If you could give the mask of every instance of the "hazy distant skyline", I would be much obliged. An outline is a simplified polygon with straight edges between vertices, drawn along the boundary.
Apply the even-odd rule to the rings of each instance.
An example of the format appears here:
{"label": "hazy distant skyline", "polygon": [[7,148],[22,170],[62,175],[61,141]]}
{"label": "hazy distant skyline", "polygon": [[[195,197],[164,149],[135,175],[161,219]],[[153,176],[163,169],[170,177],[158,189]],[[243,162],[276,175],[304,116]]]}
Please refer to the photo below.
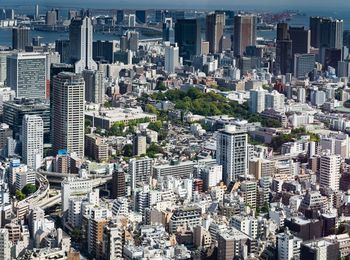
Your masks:
{"label": "hazy distant skyline", "polygon": [[133,9],[146,8],[184,8],[221,9],[223,8],[238,9],[265,10],[276,11],[276,8],[280,9],[294,9],[299,10],[306,9],[311,10],[314,8],[328,10],[333,12],[338,10],[342,11],[346,8],[350,7],[350,1],[344,0],[334,0],[330,2],[329,0],[243,0],[214,0],[216,1],[208,0],[158,0],[88,0],[9,0],[0,0],[0,6],[9,6],[28,7],[37,3],[38,4],[44,6],[72,6],[90,8],[129,8]]}

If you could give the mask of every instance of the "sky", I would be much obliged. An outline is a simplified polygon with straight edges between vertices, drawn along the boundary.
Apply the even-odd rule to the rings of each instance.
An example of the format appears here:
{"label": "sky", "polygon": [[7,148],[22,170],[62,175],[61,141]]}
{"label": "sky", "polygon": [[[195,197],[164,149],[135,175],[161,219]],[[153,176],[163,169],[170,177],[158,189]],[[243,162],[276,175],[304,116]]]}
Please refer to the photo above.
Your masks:
{"label": "sky", "polygon": [[350,7],[350,0],[266,0],[0,0],[0,7],[2,6],[6,7],[12,5],[21,6],[30,6],[36,3],[47,6],[66,5],[77,7],[96,8],[98,7],[103,8],[130,8],[134,9],[141,8],[197,8],[220,9],[224,8],[237,9],[264,10],[288,9],[303,10],[303,9],[310,10],[314,8],[327,10],[328,9],[333,11],[338,10],[342,10]]}

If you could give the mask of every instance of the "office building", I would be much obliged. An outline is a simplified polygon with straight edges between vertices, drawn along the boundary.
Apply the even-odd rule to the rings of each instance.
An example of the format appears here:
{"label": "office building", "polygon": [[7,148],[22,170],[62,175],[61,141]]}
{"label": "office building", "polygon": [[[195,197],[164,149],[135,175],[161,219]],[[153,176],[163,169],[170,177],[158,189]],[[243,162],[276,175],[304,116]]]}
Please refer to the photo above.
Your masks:
{"label": "office building", "polygon": [[232,126],[226,126],[225,130],[219,131],[217,138],[217,147],[216,160],[218,164],[223,166],[223,178],[225,183],[228,184],[232,181],[236,181],[239,176],[246,176],[247,172],[247,157],[248,159],[247,148],[248,140],[247,133],[238,131]]}
{"label": "office building", "polygon": [[326,95],[324,91],[320,90],[316,87],[311,90],[310,97],[311,104],[318,107],[322,106],[326,101]]}
{"label": "office building", "polygon": [[343,45],[343,20],[333,19],[334,18],[316,17],[310,17],[311,42],[311,46],[318,48],[336,48],[341,49]]}
{"label": "office building", "polygon": [[278,40],[276,44],[276,66],[275,70],[277,74],[281,74],[284,75],[292,72],[293,57],[292,46],[292,41],[288,39],[284,39],[286,40]]}
{"label": "office building", "polygon": [[175,27],[175,41],[179,47],[180,56],[185,59],[189,59],[193,56],[200,55],[200,46],[201,42],[200,27],[199,21],[196,19],[181,19],[176,22]]}
{"label": "office building", "polygon": [[201,170],[200,174],[203,181],[204,190],[207,191],[211,188],[218,185],[223,179],[223,174],[222,165],[218,165],[216,164],[214,165],[209,165]]}
{"label": "office building", "polygon": [[31,45],[30,36],[30,28],[28,27],[16,27],[12,29],[12,48],[18,50],[25,50],[25,47]]}
{"label": "office building", "polygon": [[13,132],[11,128],[7,124],[3,123],[1,123],[0,126],[0,150],[4,148],[6,145],[8,141],[8,138],[12,138],[13,134]]}
{"label": "office building", "polygon": [[317,260],[330,259],[340,259],[339,245],[340,244],[335,241],[328,240],[322,239],[310,239],[310,241],[305,241],[301,244],[300,251],[300,259],[313,259]]}
{"label": "office building", "polygon": [[43,143],[44,139],[43,132],[43,122],[42,118],[36,115],[26,115],[23,117],[22,128],[22,153],[23,161],[31,168],[36,170],[40,167],[42,162],[43,156]]}
{"label": "office building", "polygon": [[244,233],[248,235],[254,239],[256,239],[258,234],[258,220],[255,218],[251,216],[235,215],[237,216],[233,216],[230,221],[230,225],[234,227],[235,229],[239,230]]}
{"label": "office building", "polygon": [[111,63],[114,63],[114,54],[116,51],[116,41],[103,41],[99,40],[94,42],[93,43],[93,58],[95,61],[99,61]]}
{"label": "office building", "polygon": [[290,260],[298,258],[299,260],[300,253],[300,249],[302,241],[303,240],[291,234],[287,227],[286,229],[283,233],[279,233],[277,236],[277,251],[278,259],[285,260]]}
{"label": "office building", "polygon": [[[245,180],[241,183],[240,187],[240,191],[246,205],[247,205],[253,209],[256,209],[257,205],[257,182],[255,181],[251,181]],[[242,230],[241,230],[241,231],[245,232]]]}
{"label": "office building", "polygon": [[270,93],[266,93],[265,96],[265,109],[272,109],[278,112],[284,112],[285,108],[284,103],[285,98],[284,94],[279,93],[277,90],[274,90]]}
{"label": "office building", "polygon": [[247,46],[252,46],[256,45],[256,23],[257,19],[256,16],[250,15],[236,15],[234,18],[234,45],[233,43],[234,51],[235,55],[243,56]]}
{"label": "office building", "polygon": [[115,199],[119,198],[120,197],[124,197],[126,194],[126,189],[125,174],[123,170],[124,169],[116,169],[113,171],[112,180],[112,198]]}
{"label": "office building", "polygon": [[224,31],[225,23],[225,13],[210,13],[206,18],[206,38],[209,43],[209,47],[210,53],[215,53],[223,51],[222,48],[222,44]]}
{"label": "office building", "polygon": [[288,24],[286,23],[278,23],[277,26],[277,35],[276,40],[279,41],[283,40],[290,39],[288,30],[289,28]]}
{"label": "office building", "polygon": [[145,24],[146,22],[147,15],[146,14],[146,10],[136,10],[135,12],[136,22],[139,24]]}
{"label": "office building", "polygon": [[55,26],[57,24],[58,16],[58,12],[59,11],[51,9],[53,10],[51,10],[47,11],[46,16],[46,25],[49,26]]}
{"label": "office building", "polygon": [[163,24],[162,33],[162,37],[163,41],[166,41],[172,43],[170,44],[174,44],[175,42],[175,33],[172,18],[165,18],[165,20]]}
{"label": "office building", "polygon": [[12,245],[9,238],[9,234],[8,229],[4,228],[1,228],[0,231],[0,259],[5,259],[3,260],[11,259],[11,247]]}
{"label": "office building", "polygon": [[119,25],[124,23],[124,10],[117,10],[116,21],[117,25],[118,23]]}
{"label": "office building", "polygon": [[149,184],[152,174],[153,160],[150,158],[144,157],[146,158],[134,159],[136,158],[130,159],[128,167],[128,175],[130,176],[131,190],[134,191],[136,187],[141,187],[146,184]]}
{"label": "office building", "polygon": [[46,55],[41,54],[37,53],[27,53],[24,52],[20,53],[13,54],[7,57],[7,86],[16,92],[16,98],[38,99],[42,98],[43,99],[47,97],[46,85],[47,87]]}
{"label": "office building", "polygon": [[0,51],[0,86],[3,86],[5,84],[7,75],[7,57],[11,55],[13,53],[10,51]]}
{"label": "office building", "polygon": [[325,68],[331,67],[335,69],[337,72],[338,68],[338,62],[342,60],[342,51],[341,49],[333,48],[327,48],[326,50],[325,48],[324,62]]}
{"label": "office building", "polygon": [[260,113],[265,110],[265,102],[266,98],[265,97],[268,92],[264,89],[262,87],[258,87],[260,88],[250,90],[249,107],[249,111],[252,113]]}
{"label": "office building", "polygon": [[147,144],[146,140],[146,136],[140,135],[135,135],[133,139],[133,155],[138,156],[146,154]]}
{"label": "office building", "polygon": [[62,72],[53,78],[53,90],[52,119],[53,149],[55,153],[62,149],[68,150],[69,154],[75,152],[79,158],[84,158],[84,108],[85,86],[83,77],[81,75],[68,72]]}
{"label": "office building", "polygon": [[316,59],[315,54],[295,54],[294,59],[294,77],[296,77],[298,79],[303,79],[308,78],[309,73],[310,73],[314,70]]}
{"label": "office building", "polygon": [[179,48],[175,42],[175,45],[166,44],[165,49],[165,71],[170,74],[173,73],[175,73],[175,69],[180,65],[179,62]]}
{"label": "office building", "polygon": [[70,59],[70,44],[69,40],[56,40],[55,43],[55,51],[59,53],[60,55],[60,62],[63,63],[69,63]]}
{"label": "office building", "polygon": [[292,52],[293,58],[295,54],[305,54],[310,52],[310,47],[311,35],[310,30],[308,30],[303,27],[289,27],[289,35],[290,39],[292,42]]}
{"label": "office building", "polygon": [[84,70],[82,73],[85,83],[85,101],[89,103],[103,104],[104,100],[105,91],[104,84],[104,76],[103,71],[97,70],[98,71],[88,70]]}
{"label": "office building", "polygon": [[17,172],[16,175],[16,179],[15,184],[16,190],[22,190],[26,185],[30,184],[35,185],[36,177],[36,172],[35,172],[31,170],[28,170],[24,172]]}
{"label": "office building", "polygon": [[334,155],[327,155],[321,156],[320,161],[320,187],[329,188],[330,188],[334,191],[338,191],[339,189],[340,169],[341,157],[338,155],[332,154]]}
{"label": "office building", "polygon": [[14,99],[16,100],[4,102],[3,107],[3,119],[4,123],[8,124],[13,131],[14,137],[19,137],[22,133],[22,125],[23,119],[25,115],[36,115],[42,118],[43,122],[44,132],[44,141],[48,143],[50,139],[50,121],[51,123],[50,105],[47,100],[34,100],[18,99]]}
{"label": "office building", "polygon": [[98,162],[107,162],[109,158],[109,145],[106,143],[104,138],[98,135],[92,134],[86,134],[85,137],[85,152],[86,156],[87,156]]}
{"label": "office building", "polygon": [[92,55],[93,41],[93,27],[92,23],[91,18],[87,17],[75,17],[71,22],[69,29],[70,53],[71,62],[75,64],[75,72],[80,73],[84,70],[97,70],[97,65],[93,59]]}

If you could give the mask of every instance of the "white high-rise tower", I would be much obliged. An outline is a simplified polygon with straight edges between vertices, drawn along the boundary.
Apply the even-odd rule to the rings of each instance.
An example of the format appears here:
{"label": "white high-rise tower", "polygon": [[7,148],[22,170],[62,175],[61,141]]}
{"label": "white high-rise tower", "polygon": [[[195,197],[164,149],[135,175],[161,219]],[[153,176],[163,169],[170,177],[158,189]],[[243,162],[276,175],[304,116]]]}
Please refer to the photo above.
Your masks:
{"label": "white high-rise tower", "polygon": [[22,122],[22,132],[23,136],[22,147],[22,154],[24,162],[31,168],[37,169],[41,166],[41,162],[43,158],[43,121],[41,117],[36,115],[24,115]]}
{"label": "white high-rise tower", "polygon": [[175,73],[175,69],[179,66],[179,48],[175,42],[175,44],[174,46],[170,45],[170,42],[166,42],[165,45],[165,71],[169,73]]}
{"label": "white high-rise tower", "polygon": [[91,19],[86,16],[84,18],[78,17],[74,18],[71,22],[69,29],[70,51],[70,57],[72,61],[75,65],[75,72],[80,73],[84,70],[97,70],[97,66],[96,62],[92,59],[93,37],[93,27]]}

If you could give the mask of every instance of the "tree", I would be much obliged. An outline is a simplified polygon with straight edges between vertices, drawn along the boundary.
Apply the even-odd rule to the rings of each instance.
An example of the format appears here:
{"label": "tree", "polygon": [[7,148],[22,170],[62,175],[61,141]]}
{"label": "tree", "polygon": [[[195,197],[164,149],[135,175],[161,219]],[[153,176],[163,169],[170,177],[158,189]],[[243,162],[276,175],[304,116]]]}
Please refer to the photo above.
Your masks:
{"label": "tree", "polygon": [[145,110],[146,112],[158,115],[159,113],[156,107],[151,104],[147,104],[145,108]]}
{"label": "tree", "polygon": [[71,234],[70,234],[73,241],[75,242],[79,242],[82,238],[82,230],[78,228],[74,228],[71,232]]}
{"label": "tree", "polygon": [[26,198],[25,194],[23,194],[20,190],[16,190],[15,197],[16,195],[16,199],[20,201],[25,199]]}
{"label": "tree", "polygon": [[130,144],[126,144],[123,149],[123,155],[127,157],[132,157],[133,153],[133,146]]}
{"label": "tree", "polygon": [[155,90],[161,91],[165,91],[167,88],[164,82],[159,82],[156,87]]}
{"label": "tree", "polygon": [[35,193],[37,189],[35,185],[31,184],[27,184],[27,185],[23,187],[22,192],[24,194],[27,196],[29,196],[31,194]]}
{"label": "tree", "polygon": [[157,120],[159,121],[154,122],[150,122],[147,128],[151,130],[153,130],[157,132],[159,132],[161,129],[163,125],[161,121]]}

